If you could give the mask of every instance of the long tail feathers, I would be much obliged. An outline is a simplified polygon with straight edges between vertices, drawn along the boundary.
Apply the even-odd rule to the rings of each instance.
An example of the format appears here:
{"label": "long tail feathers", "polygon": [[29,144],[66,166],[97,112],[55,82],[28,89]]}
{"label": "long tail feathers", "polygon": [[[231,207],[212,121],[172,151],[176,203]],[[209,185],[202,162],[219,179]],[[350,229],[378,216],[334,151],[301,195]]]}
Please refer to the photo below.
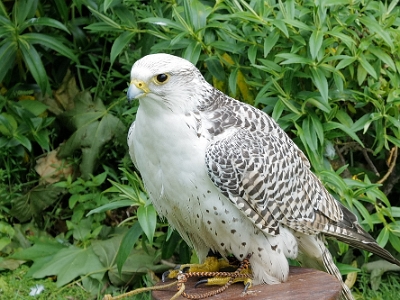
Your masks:
{"label": "long tail feathers", "polygon": [[298,259],[303,266],[318,269],[329,273],[337,278],[341,282],[342,286],[341,299],[346,300],[354,300],[350,290],[345,284],[339,271],[335,264],[329,251],[326,247],[322,236],[313,236],[303,235],[298,233],[295,235],[298,241],[299,253]]}
{"label": "long tail feathers", "polygon": [[354,214],[342,205],[340,205],[343,212],[343,221],[339,222],[336,224],[330,224],[327,231],[324,232],[325,235],[333,237],[340,241],[344,242],[356,248],[368,251],[375,254],[388,261],[399,266],[400,266],[400,261],[394,257],[386,250],[378,245],[373,237],[369,234],[358,224],[357,219]]}
{"label": "long tail feathers", "polygon": [[[341,299],[346,300],[354,300],[354,298],[349,288],[343,281],[342,276],[340,272],[334,262],[330,253],[328,249],[323,245],[324,248],[322,256],[323,262],[325,268],[328,273],[334,276],[341,282],[342,286]],[[321,243],[323,244],[322,240]]]}

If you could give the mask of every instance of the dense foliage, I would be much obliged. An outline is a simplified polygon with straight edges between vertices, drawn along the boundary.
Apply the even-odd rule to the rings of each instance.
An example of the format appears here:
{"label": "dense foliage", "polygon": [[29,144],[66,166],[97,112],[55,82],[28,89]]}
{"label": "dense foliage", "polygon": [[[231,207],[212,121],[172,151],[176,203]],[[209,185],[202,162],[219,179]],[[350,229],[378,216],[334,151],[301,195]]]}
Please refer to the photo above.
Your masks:
{"label": "dense foliage", "polygon": [[[256,106],[271,115],[305,152],[315,172],[334,196],[354,212],[367,230],[385,247],[395,255],[400,251],[400,169],[396,162],[400,145],[400,22],[398,1],[324,0],[317,1],[273,0],[260,1],[228,0],[210,1],[60,0],[18,0],[0,2],[0,270],[13,270],[24,264],[30,265],[28,275],[38,279],[56,274],[58,287],[77,281],[95,296],[114,291],[121,286],[139,286],[153,281],[153,274],[166,269],[160,259],[188,262],[193,254],[176,234],[156,214],[127,154],[126,138],[127,130],[135,115],[138,103],[128,104],[125,95],[130,69],[134,61],[149,53],[164,52],[181,56],[196,64],[208,80],[225,93]],[[345,275],[372,258],[341,243],[330,242],[332,252]],[[361,282],[354,286],[362,290],[366,287]]]}

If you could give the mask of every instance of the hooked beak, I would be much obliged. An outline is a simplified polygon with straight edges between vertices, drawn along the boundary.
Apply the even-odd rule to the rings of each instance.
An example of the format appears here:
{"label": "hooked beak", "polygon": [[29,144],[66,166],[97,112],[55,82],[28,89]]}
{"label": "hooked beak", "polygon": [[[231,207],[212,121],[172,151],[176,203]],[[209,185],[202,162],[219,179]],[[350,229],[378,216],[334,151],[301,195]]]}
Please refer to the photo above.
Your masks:
{"label": "hooked beak", "polygon": [[140,80],[134,79],[132,80],[131,80],[127,93],[127,97],[129,102],[133,100],[141,97],[145,95],[150,92],[150,91],[146,83]]}

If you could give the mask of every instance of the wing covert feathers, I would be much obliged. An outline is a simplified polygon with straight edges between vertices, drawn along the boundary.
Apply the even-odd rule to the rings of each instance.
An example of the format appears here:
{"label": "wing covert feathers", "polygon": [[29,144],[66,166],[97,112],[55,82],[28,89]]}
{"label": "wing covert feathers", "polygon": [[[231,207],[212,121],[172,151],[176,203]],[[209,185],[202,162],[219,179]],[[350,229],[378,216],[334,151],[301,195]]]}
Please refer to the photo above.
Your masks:
{"label": "wing covert feathers", "polygon": [[349,244],[355,247],[369,251],[391,262],[400,266],[400,262],[387,251],[379,246],[376,242],[358,223],[356,216],[330,195],[320,181],[310,170],[310,165],[304,154],[272,119],[267,115],[250,106],[236,101],[220,93],[218,99],[211,109],[205,105],[212,112],[207,114],[209,122],[208,130],[215,135],[215,139],[206,150],[205,158],[209,176],[213,182],[225,196],[241,210],[255,225],[266,233],[272,235],[278,235],[281,226],[285,226],[303,234],[310,235],[324,234]]}

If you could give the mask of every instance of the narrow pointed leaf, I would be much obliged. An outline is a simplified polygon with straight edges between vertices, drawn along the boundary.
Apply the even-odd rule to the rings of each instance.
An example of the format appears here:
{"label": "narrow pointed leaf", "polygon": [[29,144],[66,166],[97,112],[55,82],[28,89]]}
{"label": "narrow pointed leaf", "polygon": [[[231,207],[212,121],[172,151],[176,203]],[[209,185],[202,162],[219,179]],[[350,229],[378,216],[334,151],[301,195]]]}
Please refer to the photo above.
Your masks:
{"label": "narrow pointed leaf", "polygon": [[70,33],[68,29],[65,25],[58,21],[54,19],[46,17],[42,17],[38,18],[33,18],[25,21],[21,28],[22,29],[24,29],[28,27],[36,25],[45,26],[56,28],[64,31],[68,33]]}
{"label": "narrow pointed leaf", "polygon": [[123,238],[121,242],[121,244],[116,257],[116,261],[117,267],[119,274],[121,274],[122,267],[132,250],[139,237],[142,235],[143,231],[141,227],[139,222],[136,222],[129,230]]}
{"label": "narrow pointed leaf", "polygon": [[64,45],[62,41],[48,35],[39,33],[27,33],[23,35],[24,39],[30,43],[31,45],[36,44],[40,44],[44,47],[47,47],[52,49],[62,55],[69,58],[75,62],[77,63],[79,62],[77,57],[73,52],[71,49]]}
{"label": "narrow pointed leaf", "polygon": [[19,48],[22,54],[22,57],[33,77],[39,86],[43,93],[48,93],[50,85],[49,84],[47,75],[44,67],[40,57],[38,53],[34,47],[24,42],[19,42]]}
{"label": "narrow pointed leaf", "polygon": [[149,205],[145,206],[140,206],[137,211],[137,215],[140,225],[147,237],[150,243],[152,243],[156,227],[157,221],[157,215],[153,205]]}
{"label": "narrow pointed leaf", "polygon": [[318,53],[321,48],[323,40],[323,36],[324,32],[321,29],[317,28],[318,29],[314,30],[310,37],[309,43],[310,53],[312,58],[314,59],[316,58]]}
{"label": "narrow pointed leaf", "polygon": [[311,73],[312,77],[311,75],[314,85],[316,86],[320,93],[322,98],[325,103],[328,103],[328,83],[326,78],[323,72],[320,68],[316,67],[318,68],[310,68]]}
{"label": "narrow pointed leaf", "polygon": [[115,40],[112,46],[110,54],[110,58],[111,64],[113,64],[116,58],[122,51],[135,35],[135,33],[130,31],[125,31],[117,38]]}

